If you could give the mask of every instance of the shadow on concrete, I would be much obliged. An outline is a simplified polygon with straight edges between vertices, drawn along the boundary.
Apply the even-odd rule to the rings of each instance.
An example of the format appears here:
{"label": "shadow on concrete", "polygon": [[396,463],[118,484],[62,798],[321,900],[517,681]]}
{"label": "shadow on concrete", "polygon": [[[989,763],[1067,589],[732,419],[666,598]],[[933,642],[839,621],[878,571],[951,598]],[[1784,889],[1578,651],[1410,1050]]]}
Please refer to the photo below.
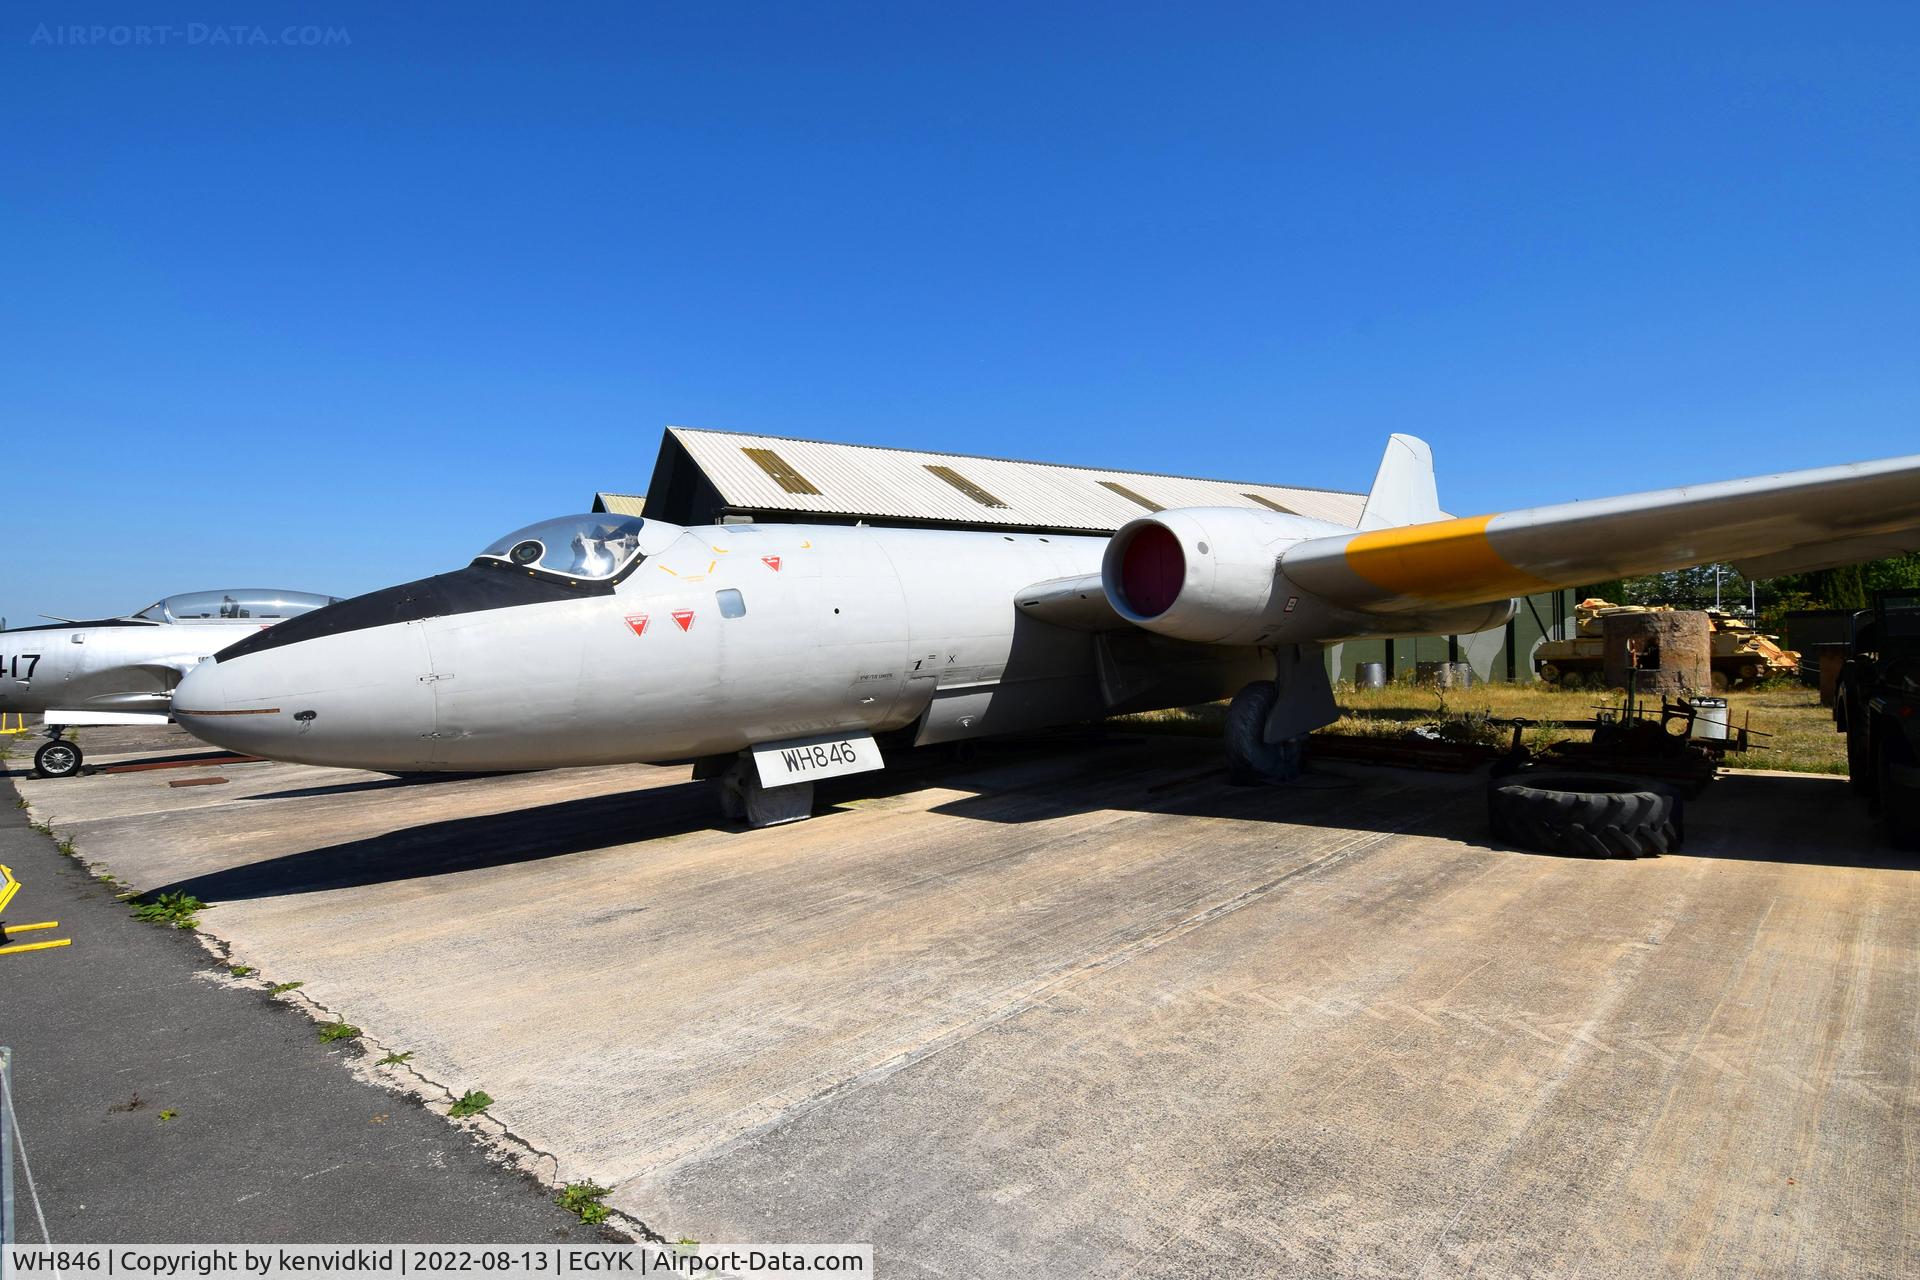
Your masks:
{"label": "shadow on concrete", "polygon": [[433,822],[376,836],[328,845],[200,875],[159,886],[153,892],[187,891],[207,902],[234,901],[355,887],[530,862],[719,827],[709,786],[691,782],[571,800],[513,811]]}
{"label": "shadow on concrete", "polygon": [[[1205,818],[1235,818],[1442,837],[1497,852],[1585,861],[1581,856],[1526,849],[1492,840],[1484,819],[1485,770],[1457,775],[1350,762],[1321,762],[1299,781],[1281,787],[1241,788],[1227,783],[1217,746],[1209,740],[1170,738],[1142,759],[1143,768],[1075,768],[1068,761],[1018,780],[985,778],[974,794],[936,806],[934,812],[984,821],[1031,822],[1105,809]],[[1765,775],[1731,773],[1720,776],[1703,795],[1688,802],[1686,847],[1672,857],[1920,871],[1920,855],[1893,849],[1878,834],[1862,800],[1840,779],[1824,775]],[[1353,801],[1312,796],[1320,792],[1353,791]],[[1183,752],[1192,768],[1173,768]]]}
{"label": "shadow on concrete", "polygon": [[[1485,827],[1484,774],[1444,774],[1343,762],[1318,765],[1296,783],[1275,787],[1236,787],[1227,782],[1217,745],[1203,738],[1110,735],[1022,738],[895,754],[888,770],[821,782],[816,793],[816,815],[937,788],[966,793],[931,806],[931,812],[975,821],[1021,824],[1105,811],[1436,837],[1503,854],[1567,858],[1493,842]],[[740,830],[720,819],[712,785],[689,781],[427,824],[287,855],[159,886],[218,902],[355,887],[576,854],[699,831]],[[1828,778],[1731,775],[1688,806],[1688,846],[1677,857],[1920,870],[1920,860],[1878,842],[1862,805],[1843,783]],[[383,779],[276,794],[289,797],[392,788],[454,778]]]}
{"label": "shadow on concrete", "polygon": [[429,786],[475,779],[509,775],[492,772],[445,772],[396,775],[345,783],[261,793],[241,798],[240,803],[365,793],[420,786]]}

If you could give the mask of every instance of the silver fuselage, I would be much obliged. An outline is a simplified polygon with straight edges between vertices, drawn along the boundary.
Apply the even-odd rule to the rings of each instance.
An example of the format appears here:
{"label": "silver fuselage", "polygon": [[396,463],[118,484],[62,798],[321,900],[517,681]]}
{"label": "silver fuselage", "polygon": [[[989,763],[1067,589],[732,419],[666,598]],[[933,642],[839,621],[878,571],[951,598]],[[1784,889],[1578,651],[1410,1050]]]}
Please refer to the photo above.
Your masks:
{"label": "silver fuselage", "polygon": [[216,619],[190,622],[111,621],[72,626],[57,625],[0,631],[0,713],[43,713],[59,710],[166,714],[174,686],[195,664],[262,628],[259,621]]}
{"label": "silver fuselage", "polygon": [[[916,742],[937,742],[1096,718],[1113,712],[1220,698],[1272,668],[1257,648],[1183,645],[1140,633],[1110,638],[1021,616],[1015,595],[1033,582],[1098,572],[1106,538],[808,525],[740,525],[688,528],[648,520],[645,560],[610,590],[568,598],[452,610],[367,625],[367,600],[404,614],[409,589],[395,588],[311,614],[297,625],[189,674],[174,703],[181,724],[217,745],[291,761],[408,771],[518,769],[696,758],[821,733],[917,728]],[[494,590],[511,569],[474,566],[460,590]],[[415,597],[441,590],[428,578]]]}

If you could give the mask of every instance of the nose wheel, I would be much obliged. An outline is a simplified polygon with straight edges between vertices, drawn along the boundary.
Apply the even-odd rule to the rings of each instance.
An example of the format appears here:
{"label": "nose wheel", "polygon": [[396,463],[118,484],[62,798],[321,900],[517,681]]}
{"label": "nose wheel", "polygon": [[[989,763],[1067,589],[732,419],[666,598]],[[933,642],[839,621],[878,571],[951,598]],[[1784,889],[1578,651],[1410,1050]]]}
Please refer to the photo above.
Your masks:
{"label": "nose wheel", "polygon": [[75,743],[56,738],[45,743],[36,751],[34,759],[34,770],[41,778],[61,778],[73,776],[79,772],[83,763],[83,754],[79,746]]}

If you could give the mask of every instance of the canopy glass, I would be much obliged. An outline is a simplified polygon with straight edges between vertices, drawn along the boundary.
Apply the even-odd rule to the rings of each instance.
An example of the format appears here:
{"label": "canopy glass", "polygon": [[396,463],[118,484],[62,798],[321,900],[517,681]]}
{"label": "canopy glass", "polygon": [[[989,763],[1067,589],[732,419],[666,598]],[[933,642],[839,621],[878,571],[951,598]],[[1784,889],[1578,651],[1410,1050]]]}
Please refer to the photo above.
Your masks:
{"label": "canopy glass", "polygon": [[156,622],[214,621],[273,622],[308,612],[336,602],[336,598],[312,593],[256,588],[242,588],[225,591],[188,592],[169,596],[140,611],[136,616]]}
{"label": "canopy glass", "polygon": [[556,518],[531,525],[496,540],[481,552],[479,559],[499,561],[518,568],[556,575],[579,581],[604,581],[622,576],[640,556],[640,536],[645,524],[644,519],[607,514],[584,514]]}

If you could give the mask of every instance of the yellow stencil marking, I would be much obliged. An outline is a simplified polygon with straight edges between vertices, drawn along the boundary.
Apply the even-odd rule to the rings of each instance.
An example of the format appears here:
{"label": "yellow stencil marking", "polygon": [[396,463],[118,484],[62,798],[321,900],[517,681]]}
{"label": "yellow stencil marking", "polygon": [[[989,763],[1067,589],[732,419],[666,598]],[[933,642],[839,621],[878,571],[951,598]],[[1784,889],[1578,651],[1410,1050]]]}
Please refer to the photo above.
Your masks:
{"label": "yellow stencil marking", "polygon": [[1437,599],[1480,600],[1499,595],[1523,595],[1555,586],[1510,564],[1495,551],[1485,533],[1492,516],[1477,516],[1360,533],[1348,543],[1344,553],[1348,567],[1363,579],[1396,595]]}
{"label": "yellow stencil marking", "polygon": [[667,573],[672,576],[678,577],[679,576],[676,572],[665,565],[663,564],[658,566],[662,571]]}
{"label": "yellow stencil marking", "polygon": [[[57,939],[27,943],[13,943],[7,940],[7,935],[53,929],[59,926],[58,920],[12,925],[0,934],[0,955],[6,955],[65,947],[71,945],[71,939]],[[21,884],[8,866],[0,865],[0,910],[4,910],[21,888]]]}

